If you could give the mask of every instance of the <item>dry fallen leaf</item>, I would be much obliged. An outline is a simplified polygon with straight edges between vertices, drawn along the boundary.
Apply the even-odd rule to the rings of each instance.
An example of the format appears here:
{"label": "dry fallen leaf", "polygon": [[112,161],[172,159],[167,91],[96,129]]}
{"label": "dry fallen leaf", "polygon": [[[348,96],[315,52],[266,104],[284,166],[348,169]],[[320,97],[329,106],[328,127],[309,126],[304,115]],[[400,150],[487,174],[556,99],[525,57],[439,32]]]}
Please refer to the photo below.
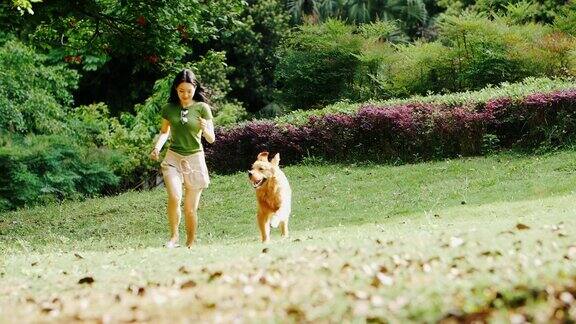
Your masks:
{"label": "dry fallen leaf", "polygon": [[392,277],[384,274],[385,273],[377,273],[374,277],[372,281],[372,286],[376,287],[383,286],[392,286],[394,282],[394,281]]}
{"label": "dry fallen leaf", "polygon": [[91,277],[83,277],[85,278],[81,278],[78,282],[78,284],[92,284],[95,280]]}
{"label": "dry fallen leaf", "polygon": [[127,291],[134,295],[141,296],[143,296],[145,293],[146,292],[144,287],[142,287],[135,285],[132,284],[128,286]]}
{"label": "dry fallen leaf", "polygon": [[180,289],[185,289],[192,288],[197,286],[197,284],[196,282],[192,280],[188,280],[180,285]]}
{"label": "dry fallen leaf", "polygon": [[479,254],[479,256],[490,256],[494,257],[498,256],[502,256],[502,253],[499,251],[484,251]]}
{"label": "dry fallen leaf", "polygon": [[209,277],[208,282],[210,282],[222,276],[222,272],[220,271],[216,271],[212,273],[211,273]]}

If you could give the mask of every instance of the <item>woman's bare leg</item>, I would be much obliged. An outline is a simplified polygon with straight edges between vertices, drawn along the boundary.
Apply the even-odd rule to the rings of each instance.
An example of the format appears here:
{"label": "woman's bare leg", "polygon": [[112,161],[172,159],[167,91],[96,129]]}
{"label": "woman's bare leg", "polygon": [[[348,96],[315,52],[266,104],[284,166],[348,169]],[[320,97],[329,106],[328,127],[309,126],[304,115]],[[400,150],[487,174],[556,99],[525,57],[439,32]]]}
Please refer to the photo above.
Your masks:
{"label": "woman's bare leg", "polygon": [[164,175],[164,180],[168,196],[168,201],[167,212],[169,223],[171,237],[169,243],[173,246],[178,243],[179,237],[178,229],[181,217],[181,213],[180,206],[182,198],[182,182],[178,175],[173,173],[169,173],[166,175]]}
{"label": "woman's bare leg", "polygon": [[196,232],[198,221],[197,212],[201,195],[203,189],[198,189],[186,188],[186,191],[184,201],[184,209],[186,226],[187,238],[186,245],[189,249],[194,244],[196,236]]}

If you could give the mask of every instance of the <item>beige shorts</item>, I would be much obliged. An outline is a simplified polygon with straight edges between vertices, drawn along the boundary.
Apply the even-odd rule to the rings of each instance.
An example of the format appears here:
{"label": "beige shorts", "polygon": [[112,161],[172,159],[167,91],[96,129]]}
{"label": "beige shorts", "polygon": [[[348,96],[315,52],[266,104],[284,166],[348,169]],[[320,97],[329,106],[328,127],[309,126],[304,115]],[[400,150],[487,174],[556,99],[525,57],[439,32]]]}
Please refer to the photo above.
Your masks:
{"label": "beige shorts", "polygon": [[165,181],[178,177],[181,182],[185,184],[185,186],[195,189],[202,189],[207,188],[210,182],[207,166],[205,160],[204,152],[198,152],[190,155],[184,156],[170,150],[168,150],[164,159],[161,163],[161,169]]}

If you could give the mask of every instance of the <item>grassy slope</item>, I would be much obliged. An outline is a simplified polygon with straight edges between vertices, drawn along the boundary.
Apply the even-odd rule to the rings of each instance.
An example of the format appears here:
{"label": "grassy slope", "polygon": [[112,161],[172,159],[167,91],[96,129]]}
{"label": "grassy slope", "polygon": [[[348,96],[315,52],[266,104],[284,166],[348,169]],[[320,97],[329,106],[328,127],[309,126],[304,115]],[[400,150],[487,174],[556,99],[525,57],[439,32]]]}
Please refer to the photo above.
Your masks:
{"label": "grassy slope", "polygon": [[[565,291],[575,278],[576,238],[575,198],[576,178],[576,152],[562,152],[550,155],[531,157],[504,155],[399,166],[302,165],[285,169],[295,191],[290,240],[280,241],[276,233],[265,254],[259,242],[254,217],[254,198],[244,174],[215,178],[202,200],[198,246],[193,250],[165,250],[160,247],[168,235],[164,211],[165,193],[161,190],[45,207],[0,215],[0,283],[0,312],[8,320],[15,320],[20,314],[38,319],[144,320],[158,317],[214,319],[251,318],[304,320],[362,320],[368,318],[391,321],[418,320],[436,321],[453,311],[509,320],[508,309],[534,320],[549,319],[557,309],[561,293],[549,293],[551,285],[559,285],[555,291]],[[78,280],[87,275],[97,280],[92,286],[78,285]],[[517,230],[518,223],[527,224],[531,229]],[[181,289],[186,281],[195,287]]]}

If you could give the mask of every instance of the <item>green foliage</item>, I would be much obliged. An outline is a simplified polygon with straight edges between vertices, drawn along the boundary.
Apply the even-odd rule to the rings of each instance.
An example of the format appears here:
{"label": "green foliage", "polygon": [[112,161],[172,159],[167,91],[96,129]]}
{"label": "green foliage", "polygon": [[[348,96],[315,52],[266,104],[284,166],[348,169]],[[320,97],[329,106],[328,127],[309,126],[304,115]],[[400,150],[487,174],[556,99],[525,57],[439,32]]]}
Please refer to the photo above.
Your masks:
{"label": "green foliage", "polygon": [[117,120],[109,117],[107,108],[103,103],[71,109],[72,99],[71,90],[75,88],[78,80],[78,74],[61,64],[49,64],[45,56],[37,54],[30,48],[15,40],[8,40],[0,49],[0,127],[4,139],[0,145],[2,171],[5,176],[0,194],[1,208],[12,208],[43,203],[50,201],[96,195],[106,190],[113,190],[119,181],[116,172],[124,162],[121,156],[107,148],[112,128],[120,126]]}
{"label": "green foliage", "polygon": [[[274,100],[274,69],[277,64],[276,50],[282,38],[289,34],[289,18],[282,5],[281,0],[259,0],[257,1],[248,1],[248,5],[244,7],[237,19],[242,22],[222,27],[217,39],[208,43],[207,47],[216,48],[226,52],[226,61],[232,70],[229,74],[231,90],[230,97],[242,102],[252,111],[256,111]],[[214,16],[213,20],[217,21],[221,18]]]}
{"label": "green foliage", "polygon": [[500,143],[500,141],[497,135],[491,134],[484,134],[482,138],[482,154],[487,155],[493,154],[497,152],[498,152]]}
{"label": "green foliage", "polygon": [[572,2],[563,7],[561,11],[557,14],[554,20],[554,28],[560,31],[564,32],[573,36],[576,36],[576,2],[572,1]]}
{"label": "green foliage", "polygon": [[31,15],[35,13],[34,12],[32,8],[32,4],[35,3],[41,2],[43,0],[11,0],[13,5],[18,11],[20,14],[24,14],[24,12],[26,12]]}
{"label": "green foliage", "polygon": [[[223,103],[231,89],[230,82],[227,77],[235,68],[229,66],[226,62],[225,52],[217,52],[210,50],[196,62],[187,64],[184,66],[193,70],[197,75],[202,84],[209,89],[212,103]],[[178,72],[183,68],[173,69],[174,73]]]}
{"label": "green foliage", "polygon": [[94,196],[117,185],[119,179],[111,170],[116,158],[112,152],[87,148],[74,144],[68,137],[60,135],[30,135],[23,138],[16,136],[10,136],[10,143],[0,147],[0,172],[4,175],[0,180],[0,210],[12,209],[25,206],[31,206],[64,199],[75,199],[85,196]]}
{"label": "green foliage", "polygon": [[228,102],[229,103],[224,103],[217,107],[214,112],[214,124],[217,126],[222,126],[235,124],[241,121],[246,119],[247,113],[245,109],[242,105],[238,103]]}
{"label": "green foliage", "polygon": [[343,94],[348,93],[359,61],[357,57],[361,50],[362,40],[361,36],[352,34],[352,27],[335,20],[330,20],[323,24],[315,26],[302,26],[299,33],[296,33],[286,41],[279,53],[280,61],[276,71],[276,78],[282,92],[280,96],[281,100],[293,108],[301,108],[316,107],[337,101]]}
{"label": "green foliage", "polygon": [[449,0],[440,0],[439,6],[446,9],[446,14],[453,15],[458,15],[465,11],[496,16],[505,16],[510,22],[523,23],[531,21],[545,23],[549,23],[553,21],[558,12],[570,5],[570,1],[562,0],[469,0],[459,0],[455,1]]}
{"label": "green foliage", "polygon": [[494,64],[496,73],[494,81],[504,79],[512,82],[511,76],[520,79],[526,76],[558,76],[569,75],[568,57],[570,52],[576,45],[576,40],[564,34],[555,32],[548,26],[536,24],[516,25],[511,25],[501,20],[492,21],[482,17],[476,18],[469,16],[462,16],[449,22],[450,18],[440,26],[451,44],[455,43],[460,52],[458,56],[472,59],[473,64],[482,63],[473,56],[479,51],[474,47],[487,48],[493,49],[489,52],[484,49],[483,60],[487,59],[487,65]]}
{"label": "green foliage", "polygon": [[399,56],[394,61],[401,65],[404,60],[416,62],[408,71],[423,70],[423,73],[403,73],[396,70],[389,74],[390,94],[405,96],[416,93],[423,94],[427,92],[474,90],[490,84],[519,81],[528,76],[562,76],[570,74],[570,52],[576,44],[575,40],[560,34],[554,34],[548,27],[536,24],[518,25],[511,25],[501,19],[491,20],[481,15],[466,14],[457,17],[445,16],[439,22],[439,40],[446,50],[430,44],[417,44],[399,49]]}
{"label": "green foliage", "polygon": [[358,26],[339,26],[335,21],[302,27],[287,41],[279,52],[280,62],[277,71],[277,80],[282,99],[292,109],[297,108],[308,109],[346,99],[356,101],[410,96],[415,94],[444,93],[479,89],[504,82],[516,82],[531,76],[537,77],[546,76],[553,77],[574,76],[576,57],[576,39],[566,34],[555,31],[549,26],[534,23],[515,25],[503,18],[488,19],[485,15],[468,12],[458,16],[443,15],[438,23],[438,40],[431,42],[419,41],[408,44],[393,44],[402,41],[394,36],[397,31],[392,23],[382,22]]}
{"label": "green foliage", "polygon": [[[275,50],[280,40],[288,31],[288,16],[279,0],[250,1],[234,0],[222,0],[198,2],[194,0],[144,1],[111,1],[93,0],[85,1],[81,4],[63,0],[52,0],[38,5],[38,13],[29,19],[23,19],[0,8],[1,27],[46,53],[52,62],[65,62],[81,71],[83,77],[79,91],[79,104],[105,101],[115,116],[121,111],[130,111],[132,106],[150,95],[155,81],[183,64],[198,61],[212,51],[225,53],[225,60],[231,68],[228,78],[234,98],[246,104],[253,110],[257,110],[272,100],[274,67],[276,63]],[[106,87],[108,83],[133,85],[129,87]]]}
{"label": "green foliage", "polygon": [[425,94],[429,92],[438,92],[456,91],[454,84],[450,82],[454,77],[452,66],[453,49],[438,42],[432,42],[430,43],[419,43],[397,46],[396,51],[382,58],[378,67],[378,73],[375,78],[380,90],[371,99],[395,97],[405,97],[414,94]]}
{"label": "green foliage", "polygon": [[360,61],[354,73],[354,80],[352,84],[350,93],[346,98],[356,101],[364,101],[382,97],[384,92],[381,84],[382,74],[387,74],[386,70],[381,68],[382,64],[387,61],[389,57],[395,55],[396,51],[392,45],[387,43],[373,42],[368,41],[364,43],[361,53],[355,56]]}
{"label": "green foliage", "polygon": [[187,51],[185,43],[180,41],[188,36],[200,40],[208,40],[210,27],[197,24],[204,8],[174,0],[165,1],[161,3],[149,1],[107,1],[87,0],[80,6],[64,1],[51,1],[39,6],[42,10],[37,19],[22,26],[22,31],[31,32],[30,39],[34,44],[49,51],[52,58],[83,66],[88,70],[99,67],[107,61],[114,57],[126,56],[136,59],[136,68],[140,67],[170,64],[164,60],[179,60]]}
{"label": "green foliage", "polygon": [[417,36],[428,22],[429,16],[427,7],[425,1],[421,0],[397,0],[385,1],[363,0],[293,0],[288,2],[288,9],[294,22],[303,23],[315,24],[333,19],[345,20],[358,25],[374,22],[383,21],[391,22],[396,21],[401,28],[403,32],[411,36]]}
{"label": "green foliage", "polygon": [[[194,0],[180,1],[174,0],[159,2],[150,0],[144,1],[112,1],[90,0],[80,4],[63,0],[52,0],[38,5],[38,13],[27,20],[11,15],[0,8],[1,25],[21,39],[45,53],[52,62],[65,62],[81,71],[83,76],[79,91],[79,104],[89,104],[100,101],[106,102],[116,116],[119,111],[131,111],[133,103],[140,102],[149,95],[156,80],[183,63],[200,60],[213,46],[213,41],[225,37],[230,37],[229,33],[236,24],[243,24],[237,19],[246,6],[242,0],[228,1],[209,1],[200,5]],[[128,86],[109,87],[110,83]]]}
{"label": "green foliage", "polygon": [[506,14],[505,16],[510,23],[517,24],[522,24],[534,21],[539,12],[540,8],[538,4],[527,0],[523,0],[523,1],[515,3],[510,3],[505,6]]}
{"label": "green foliage", "polygon": [[404,36],[396,23],[392,21],[377,21],[364,24],[358,25],[358,30],[365,39],[377,41],[391,41],[396,42],[407,41],[406,37]]}
{"label": "green foliage", "polygon": [[[487,102],[491,99],[506,97],[515,100],[520,99],[534,93],[539,92],[543,93],[566,89],[574,88],[574,79],[527,78],[521,82],[515,83],[503,83],[498,86],[490,86],[477,91],[470,91],[440,95],[414,96],[404,99],[395,98],[386,100],[372,100],[366,103],[381,106],[389,106],[405,104],[419,104],[432,103],[442,105],[454,106],[475,105]],[[321,116],[329,114],[339,113],[348,114],[355,113],[363,104],[341,101],[320,109],[310,110],[297,110],[276,118],[274,121],[279,124],[284,124],[301,125],[306,123],[311,116]]]}
{"label": "green foliage", "polygon": [[78,77],[76,72],[67,68],[63,65],[47,65],[45,57],[36,53],[30,48],[15,40],[9,40],[0,49],[0,128],[12,133],[25,133],[48,134],[60,131],[65,122],[66,107],[72,103],[71,91],[76,88]]}

